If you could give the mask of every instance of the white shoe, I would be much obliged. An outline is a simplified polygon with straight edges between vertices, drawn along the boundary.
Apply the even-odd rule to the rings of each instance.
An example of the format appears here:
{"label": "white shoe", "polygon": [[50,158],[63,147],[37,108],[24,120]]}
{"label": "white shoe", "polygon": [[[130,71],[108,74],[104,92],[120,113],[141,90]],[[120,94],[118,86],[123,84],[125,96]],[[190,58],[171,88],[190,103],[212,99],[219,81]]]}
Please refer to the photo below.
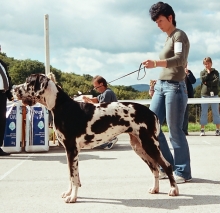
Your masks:
{"label": "white shoe", "polygon": [[200,136],[205,136],[205,132],[204,129],[201,129]]}
{"label": "white shoe", "polygon": [[178,176],[174,174],[174,178],[177,184],[186,183],[184,182],[189,182],[193,179],[191,178],[192,179],[187,179],[187,180],[184,178],[180,176]]}
{"label": "white shoe", "polygon": [[160,169],[159,171],[159,180],[163,179],[167,179],[168,177],[166,173],[161,171]]}

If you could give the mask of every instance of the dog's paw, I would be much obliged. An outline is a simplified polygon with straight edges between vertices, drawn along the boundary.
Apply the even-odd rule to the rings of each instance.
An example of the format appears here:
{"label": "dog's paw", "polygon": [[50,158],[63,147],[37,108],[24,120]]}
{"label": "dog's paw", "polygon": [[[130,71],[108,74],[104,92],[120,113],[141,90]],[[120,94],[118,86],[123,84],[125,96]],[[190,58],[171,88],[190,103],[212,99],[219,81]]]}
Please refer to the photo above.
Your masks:
{"label": "dog's paw", "polygon": [[68,196],[65,198],[65,202],[68,203],[75,203],[77,199],[77,197],[73,196],[74,197],[70,196]]}
{"label": "dog's paw", "polygon": [[154,194],[159,193],[159,187],[153,187],[149,189],[149,193]]}
{"label": "dog's paw", "polygon": [[71,194],[71,191],[65,191],[67,192],[63,192],[61,195],[62,198],[65,198]]}
{"label": "dog's paw", "polygon": [[177,186],[175,187],[171,187],[171,188],[168,194],[170,196],[178,196],[179,194],[179,190]]}

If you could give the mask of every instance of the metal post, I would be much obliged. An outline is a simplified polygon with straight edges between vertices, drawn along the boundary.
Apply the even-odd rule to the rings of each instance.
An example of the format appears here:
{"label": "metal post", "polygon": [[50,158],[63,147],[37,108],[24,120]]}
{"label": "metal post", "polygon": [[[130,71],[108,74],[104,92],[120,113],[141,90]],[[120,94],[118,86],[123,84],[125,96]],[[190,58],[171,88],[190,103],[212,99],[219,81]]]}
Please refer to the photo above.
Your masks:
{"label": "metal post", "polygon": [[196,114],[196,122],[194,123],[197,123],[197,105],[195,105],[196,109],[195,108]]}
{"label": "metal post", "polygon": [[46,75],[50,73],[50,60],[49,45],[49,16],[47,13],[44,18],[44,22],[45,36],[45,73]]}

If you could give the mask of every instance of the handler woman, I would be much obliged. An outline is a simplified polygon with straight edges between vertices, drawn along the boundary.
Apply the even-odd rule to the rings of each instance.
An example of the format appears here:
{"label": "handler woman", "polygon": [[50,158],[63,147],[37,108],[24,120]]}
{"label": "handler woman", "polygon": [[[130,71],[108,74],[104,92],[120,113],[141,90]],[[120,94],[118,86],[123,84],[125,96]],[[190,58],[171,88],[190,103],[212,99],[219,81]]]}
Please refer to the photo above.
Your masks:
{"label": "handler woman", "polygon": [[[160,147],[164,157],[173,167],[175,179],[177,183],[184,183],[192,180],[191,174],[190,157],[188,144],[186,137],[182,129],[183,121],[188,98],[187,95],[187,89],[185,83],[185,74],[184,69],[187,63],[190,44],[186,33],[176,27],[175,14],[172,8],[168,3],[159,2],[153,5],[152,5],[149,11],[151,18],[163,32],[167,33],[167,38],[164,46],[159,56],[160,60],[145,60],[142,64],[147,68],[163,67],[154,89],[155,90],[150,107],[150,108],[159,118],[161,125],[166,120],[169,130],[169,136],[174,152],[173,156],[171,152],[164,134],[160,130],[159,139]],[[161,170],[159,179],[162,179],[167,177],[165,173]]]}

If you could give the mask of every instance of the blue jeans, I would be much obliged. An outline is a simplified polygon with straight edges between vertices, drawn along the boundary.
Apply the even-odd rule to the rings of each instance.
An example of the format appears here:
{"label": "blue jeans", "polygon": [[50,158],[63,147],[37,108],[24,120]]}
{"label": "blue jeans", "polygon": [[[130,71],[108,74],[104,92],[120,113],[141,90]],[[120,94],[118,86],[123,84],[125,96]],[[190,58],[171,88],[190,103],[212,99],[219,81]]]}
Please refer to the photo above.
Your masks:
{"label": "blue jeans", "polygon": [[158,117],[161,124],[163,124],[166,117],[166,121],[169,129],[169,135],[170,141],[172,145],[174,153],[172,154],[170,150],[165,136],[161,129],[159,136],[159,142],[162,153],[165,158],[173,167],[175,174],[184,178],[187,180],[192,178],[191,175],[190,156],[188,144],[185,134],[182,129],[185,111],[187,104],[188,97],[187,94],[187,89],[184,81],[180,82],[170,82],[158,80],[154,88],[155,90],[150,107],[150,108]]}
{"label": "blue jeans", "polygon": [[[202,125],[206,125],[208,122],[208,116],[207,118],[208,113],[209,103],[205,104],[201,104],[201,111],[200,124]],[[219,108],[219,104],[217,103],[210,103],[212,111],[213,121],[214,124],[220,124]],[[219,98],[217,94],[216,96],[202,96],[202,98]]]}
{"label": "blue jeans", "polygon": [[189,107],[187,104],[184,116],[183,126],[182,129],[184,132],[184,133],[188,133],[188,129],[189,115]]}

